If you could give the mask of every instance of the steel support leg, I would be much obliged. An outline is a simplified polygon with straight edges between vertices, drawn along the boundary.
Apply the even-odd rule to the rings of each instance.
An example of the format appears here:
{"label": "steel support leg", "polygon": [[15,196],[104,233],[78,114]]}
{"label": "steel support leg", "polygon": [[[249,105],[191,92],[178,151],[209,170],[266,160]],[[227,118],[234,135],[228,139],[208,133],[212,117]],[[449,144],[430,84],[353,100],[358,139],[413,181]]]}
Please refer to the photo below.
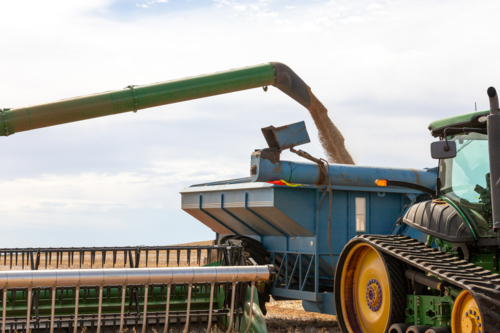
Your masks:
{"label": "steel support leg", "polygon": [[[165,325],[164,328],[163,333],[167,333],[168,329],[169,321],[169,312],[170,302],[171,288],[171,284],[168,284],[167,290],[166,309]],[[208,331],[207,333],[209,333]]]}
{"label": "steel support leg", "polygon": [[226,333],[230,333],[233,322],[234,311],[236,288],[236,283],[234,280],[232,283],[232,292],[231,299],[230,316],[230,320],[228,325],[228,329],[226,332]]}
{"label": "steel support leg", "polygon": [[75,315],[74,322],[74,326],[73,333],[77,333],[78,321],[78,316],[79,298],[79,293],[80,287],[78,284],[75,288],[75,312],[74,317]]}

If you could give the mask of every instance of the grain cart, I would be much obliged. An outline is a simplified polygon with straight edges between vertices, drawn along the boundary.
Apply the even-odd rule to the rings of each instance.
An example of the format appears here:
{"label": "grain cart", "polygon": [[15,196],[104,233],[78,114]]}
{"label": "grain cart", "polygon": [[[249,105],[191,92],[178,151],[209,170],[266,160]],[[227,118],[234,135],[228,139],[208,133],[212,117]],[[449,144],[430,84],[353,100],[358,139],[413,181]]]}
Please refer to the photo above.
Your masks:
{"label": "grain cart", "polygon": [[337,266],[335,282],[335,301],[340,325],[344,332],[435,333],[465,333],[500,332],[500,277],[499,273],[500,217],[500,112],[497,91],[491,87],[487,91],[490,101],[490,110],[465,114],[432,122],[429,127],[431,134],[441,140],[431,144],[432,157],[439,160],[439,170],[435,188],[424,188],[420,185],[401,182],[390,177],[380,177],[376,182],[380,189],[400,187],[418,189],[429,194],[427,199],[415,201],[397,221],[397,225],[409,227],[428,235],[425,243],[403,235],[360,235],[349,242],[341,253]]}
{"label": "grain cart", "polygon": [[[182,190],[182,209],[216,232],[219,243],[239,239],[258,264],[272,263],[277,272],[277,278],[260,292],[261,310],[266,313],[262,303],[271,296],[278,300],[302,300],[304,310],[335,315],[334,296],[333,292],[335,264],[342,249],[351,238],[363,233],[390,234],[403,234],[425,241],[425,235],[417,230],[394,223],[413,202],[423,195],[420,189],[401,188],[393,187],[380,189],[375,183],[376,179],[383,177],[430,187],[435,185],[436,169],[423,170],[357,166],[351,165],[330,165],[294,147],[310,142],[303,122],[275,128],[271,126],[261,129],[269,147],[257,150],[251,154],[250,177],[232,180],[194,185]],[[285,148],[313,162],[289,161],[281,160],[280,155]]]}

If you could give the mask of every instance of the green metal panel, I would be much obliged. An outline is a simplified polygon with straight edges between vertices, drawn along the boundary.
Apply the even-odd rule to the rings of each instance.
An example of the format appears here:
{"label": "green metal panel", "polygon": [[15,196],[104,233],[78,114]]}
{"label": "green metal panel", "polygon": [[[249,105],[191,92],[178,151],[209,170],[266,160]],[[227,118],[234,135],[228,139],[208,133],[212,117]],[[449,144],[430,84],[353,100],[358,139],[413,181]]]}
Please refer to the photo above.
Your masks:
{"label": "green metal panel", "polygon": [[451,316],[453,304],[453,299],[448,296],[441,297],[437,296],[407,295],[407,300],[405,312],[406,316],[405,322],[412,325],[426,325],[432,327],[450,327],[451,323]]}
{"label": "green metal panel", "polygon": [[430,123],[429,128],[429,129],[433,129],[435,130],[440,129],[445,127],[449,127],[461,125],[471,122],[472,118],[479,115],[487,115],[489,114],[489,110],[485,110],[487,111],[479,111],[455,116],[442,119],[436,120]]}
{"label": "green metal panel", "polygon": [[[246,292],[244,310],[243,316],[236,318],[236,323],[235,327],[238,328],[237,332],[244,333],[248,325],[249,314],[250,310],[250,306],[252,306],[252,316],[250,328],[249,332],[256,333],[267,333],[267,326],[264,315],[262,313],[259,304],[258,290],[255,287],[253,291],[254,297],[252,305],[250,303],[252,291],[250,285]],[[227,326],[227,318],[224,318],[223,321]]]}
{"label": "green metal panel", "polygon": [[[7,298],[7,317],[12,317],[16,316],[21,317],[26,315],[26,292],[20,291],[13,292],[9,291]],[[68,314],[73,314],[75,310],[74,290],[70,289],[57,290],[56,303],[55,309],[57,315]],[[78,312],[81,314],[90,314],[97,313],[98,307],[98,295],[96,289],[89,289],[85,291],[82,288],[79,293],[79,308]],[[103,295],[103,302],[102,313],[119,313],[121,305],[121,291],[116,287],[104,288]],[[204,310],[208,309],[210,302],[210,286],[201,285],[196,287],[197,291],[193,293],[191,300],[191,310]],[[148,297],[148,311],[165,311],[166,297],[166,290],[162,291],[160,287],[152,287]],[[187,306],[187,288],[182,288],[178,286],[172,289],[172,293],[170,301],[170,311],[185,311]],[[50,290],[37,291],[39,300],[38,309],[40,315],[50,315],[51,307],[51,294]],[[224,297],[224,293],[222,289],[217,289],[213,300],[215,309],[222,307]],[[144,287],[138,287],[138,295],[140,307],[142,310],[144,302]],[[125,304],[129,305],[130,290],[131,289],[127,288]]]}
{"label": "green metal panel", "polygon": [[500,267],[500,258],[496,258],[497,261],[496,266],[494,262],[495,258],[493,254],[487,250],[483,248],[478,250],[482,252],[483,253],[473,253],[471,256],[471,262],[478,266],[490,271],[493,273],[498,274],[498,271],[494,269],[496,268],[494,267]]}
{"label": "green metal panel", "polygon": [[264,64],[210,74],[140,86],[130,86],[123,89],[63,100],[56,102],[20,108],[0,110],[1,115],[0,122],[0,136],[5,136],[19,132],[67,123],[153,107],[222,94],[275,84],[275,74],[272,64]]}

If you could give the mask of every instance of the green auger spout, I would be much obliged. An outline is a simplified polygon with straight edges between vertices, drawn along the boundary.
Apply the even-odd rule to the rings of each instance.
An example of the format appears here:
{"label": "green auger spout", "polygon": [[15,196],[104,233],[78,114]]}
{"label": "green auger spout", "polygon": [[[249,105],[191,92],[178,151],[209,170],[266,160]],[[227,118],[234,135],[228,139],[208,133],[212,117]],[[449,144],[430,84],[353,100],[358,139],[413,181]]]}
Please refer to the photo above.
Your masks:
{"label": "green auger spout", "polygon": [[143,109],[201,98],[260,87],[275,86],[306,107],[311,103],[307,86],[288,66],[281,63],[273,62],[264,64],[187,78],[139,86],[130,85],[122,89],[62,100],[55,102],[11,109],[0,109],[0,136],[7,136],[19,132],[105,116]]}

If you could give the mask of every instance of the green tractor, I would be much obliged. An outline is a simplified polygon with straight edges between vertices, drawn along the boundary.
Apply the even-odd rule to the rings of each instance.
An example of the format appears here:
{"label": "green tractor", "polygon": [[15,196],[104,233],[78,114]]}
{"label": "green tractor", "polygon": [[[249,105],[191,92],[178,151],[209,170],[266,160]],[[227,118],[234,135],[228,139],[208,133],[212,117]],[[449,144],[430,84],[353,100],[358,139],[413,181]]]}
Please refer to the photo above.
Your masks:
{"label": "green tractor", "polygon": [[417,197],[396,223],[403,224],[427,234],[428,238],[425,244],[406,236],[378,235],[360,235],[349,242],[341,253],[337,266],[335,282],[335,304],[340,326],[344,332],[389,333],[469,333],[500,332],[500,281],[499,268],[500,222],[500,112],[497,92],[491,87],[487,90],[490,101],[490,111],[475,112],[435,121],[430,124],[429,128],[432,135],[441,140],[431,144],[432,157],[439,160],[435,191],[417,184],[380,179],[376,181],[378,186],[396,186],[417,189],[427,194]]}

